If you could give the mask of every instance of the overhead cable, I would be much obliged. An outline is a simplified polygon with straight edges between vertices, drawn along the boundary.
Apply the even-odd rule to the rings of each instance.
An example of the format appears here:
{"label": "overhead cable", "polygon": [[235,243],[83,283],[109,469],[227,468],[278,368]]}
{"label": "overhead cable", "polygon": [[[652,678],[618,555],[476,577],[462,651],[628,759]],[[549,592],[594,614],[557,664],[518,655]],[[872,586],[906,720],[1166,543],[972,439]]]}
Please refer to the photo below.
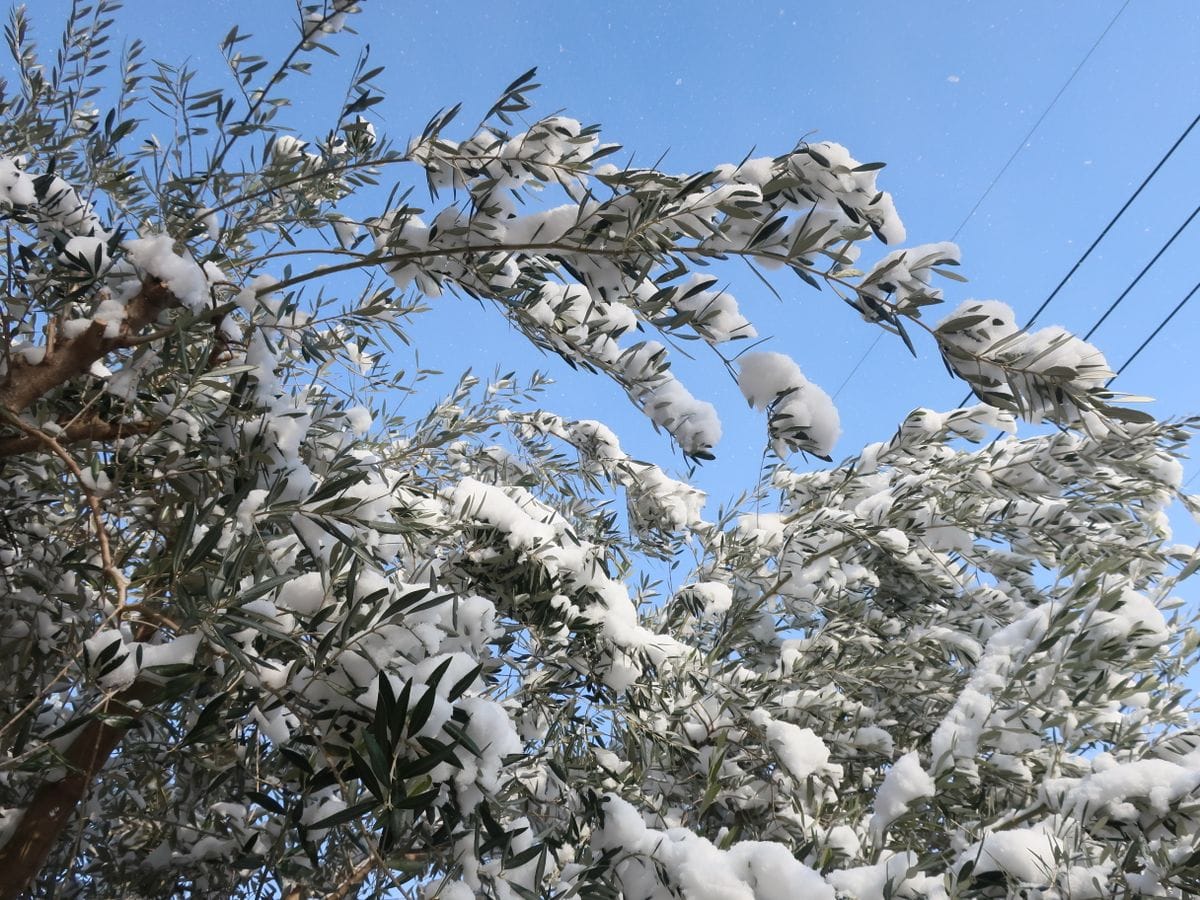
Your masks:
{"label": "overhead cable", "polygon": [[1139,346],[1130,357],[1129,356],[1106,383],[1106,387],[1128,367],[1146,348],[1172,319],[1190,300],[1200,289],[1199,281],[1168,314]]}
{"label": "overhead cable", "polygon": [[951,239],[954,240],[989,195],[997,183],[1027,144],[1043,121],[1072,82],[1081,69],[1128,6],[1131,0],[1126,0],[1085,54],[1031,128],[1017,146],[955,231]]}
{"label": "overhead cable", "polygon": [[[1168,239],[1164,242],[1153,256],[1090,328],[1083,337],[1084,341],[1090,339],[1111,313],[1115,311],[1148,272],[1195,218],[1200,214],[1200,206],[1197,206]],[[968,392],[959,402],[959,406],[964,406],[970,399],[973,392]],[[1147,341],[1147,344],[1166,322],[1164,320]],[[1132,361],[1132,358],[1125,363]]]}
{"label": "overhead cable", "polygon": [[1107,318],[1120,304],[1158,260],[1200,212],[1200,206],[1197,206],[1187,218],[1163,245],[1137,275],[1091,327],[1084,336],[1084,340],[1089,339]]}
{"label": "overhead cable", "polygon": [[1136,199],[1200,121],[1200,115],[1197,115],[1175,141],[1167,152],[1159,161],[1075,263],[1058,284],[1036,309],[1026,324],[1026,328],[1032,326],[1038,317],[1051,302]]}
{"label": "overhead cable", "polygon": [[[1070,74],[1030,129],[1016,146],[1010,156],[991,181],[951,236],[950,241],[955,240],[1029,141],[1071,83],[1128,6],[1131,0],[1125,1],[1074,68]],[[837,398],[872,353],[883,336],[880,331],[833,394],[833,399]]]}

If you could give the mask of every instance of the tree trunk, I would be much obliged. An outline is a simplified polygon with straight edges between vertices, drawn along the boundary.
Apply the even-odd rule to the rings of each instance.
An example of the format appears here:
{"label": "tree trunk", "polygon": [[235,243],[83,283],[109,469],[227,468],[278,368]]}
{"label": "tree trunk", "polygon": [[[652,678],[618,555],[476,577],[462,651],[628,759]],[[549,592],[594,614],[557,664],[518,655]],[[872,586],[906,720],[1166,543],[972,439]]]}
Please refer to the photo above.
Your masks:
{"label": "tree trunk", "polygon": [[69,771],[57,781],[43,781],[32,795],[9,839],[0,849],[0,900],[19,897],[35,878],[72,818],[96,775],[104,765],[132,723],[112,725],[101,720],[106,717],[119,716],[136,719],[143,714],[142,704],[154,695],[156,686],[143,682],[136,682],[126,690],[104,702],[94,717],[78,730],[64,756]]}

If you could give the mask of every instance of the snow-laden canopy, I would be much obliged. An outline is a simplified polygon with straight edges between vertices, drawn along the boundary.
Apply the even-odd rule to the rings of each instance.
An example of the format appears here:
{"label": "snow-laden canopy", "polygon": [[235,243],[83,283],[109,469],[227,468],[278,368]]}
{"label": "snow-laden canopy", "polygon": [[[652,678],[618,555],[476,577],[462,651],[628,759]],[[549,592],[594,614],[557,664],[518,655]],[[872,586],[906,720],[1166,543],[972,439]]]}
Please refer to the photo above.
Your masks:
{"label": "snow-laden canopy", "polygon": [[[911,247],[878,169],[828,141],[693,174],[613,166],[598,130],[557,114],[512,133],[512,116],[528,109],[533,72],[516,80],[479,125],[459,131],[457,110],[440,113],[400,149],[362,116],[380,101],[364,56],[334,130],[294,135],[279,120],[281,92],[310,67],[308,53],[350,31],[360,7],[349,0],[300,9],[295,53],[277,67],[251,54],[236,28],[223,43],[239,91],[205,89],[187,68],[147,70],[131,43],[111,84],[87,61],[103,47],[115,3],[73,13],[59,65],[42,67],[20,11],[10,27],[21,80],[0,101],[0,212],[7,228],[0,393],[0,895],[43,889],[74,896],[322,896],[727,898],[1184,895],[1200,872],[1200,746],[1180,682],[1199,643],[1174,590],[1198,564],[1195,549],[1173,544],[1166,511],[1181,495],[1179,455],[1190,429],[1113,406],[1102,353],[1058,328],[1025,333],[1003,303],[967,299],[934,327],[921,316],[960,254],[951,243]],[[655,462],[632,458],[609,426],[536,408],[537,377],[466,378],[428,413],[399,414],[391,400],[412,385],[391,373],[407,318],[448,291],[476,297],[542,348],[610,379],[691,458],[719,453],[719,412],[671,371],[671,342],[688,336],[712,345],[763,422],[774,463],[741,506],[713,511],[700,490]],[[739,257],[833,290],[867,321],[902,337],[921,330],[983,403],[943,412],[914,410],[891,437],[826,468],[841,427],[831,398],[781,351],[732,352],[759,330],[704,264]],[[431,202],[376,186],[415,173]],[[1018,417],[1060,427],[1018,436]]]}

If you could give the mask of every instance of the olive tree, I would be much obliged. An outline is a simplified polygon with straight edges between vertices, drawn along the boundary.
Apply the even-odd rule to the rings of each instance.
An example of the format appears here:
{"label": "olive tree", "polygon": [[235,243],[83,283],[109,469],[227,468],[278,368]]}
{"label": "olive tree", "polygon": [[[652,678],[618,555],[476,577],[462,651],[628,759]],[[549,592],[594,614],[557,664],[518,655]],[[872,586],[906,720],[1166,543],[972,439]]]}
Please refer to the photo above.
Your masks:
{"label": "olive tree", "polygon": [[[1179,457],[1192,423],[1160,423],[1118,404],[1101,351],[1058,328],[1024,331],[1003,303],[968,300],[931,322],[959,258],[954,244],[910,245],[878,169],[828,141],[686,175],[612,164],[617,147],[572,118],[529,116],[534,72],[518,77],[474,128],[446,109],[402,144],[383,134],[377,69],[360,54],[337,120],[323,134],[295,135],[279,114],[320,51],[346,45],[361,4],[343,0],[298,8],[295,45],[278,63],[258,57],[235,26],[222,43],[232,84],[201,88],[206,73],[144,60],[138,41],[107,57],[118,2],[75,3],[58,53],[39,56],[23,9],[13,11],[6,34],[20,75],[0,96],[0,210],[6,233],[0,348],[0,896],[325,896],[722,898],[1180,895],[1200,889],[1200,756],[1182,683],[1198,642],[1173,590],[1198,565],[1195,550],[1172,543],[1165,510],[1181,496]],[[407,323],[446,292],[474,298],[541,348],[616,385],[690,459],[717,453],[721,419],[671,371],[669,345],[679,338],[709,343],[764,421],[773,464],[737,508],[706,510],[703,492],[659,465],[630,457],[610,427],[539,408],[540,375],[468,376],[424,414],[399,414],[395,397],[410,392]],[[866,323],[932,349],[981,401],[962,409],[913,411],[890,438],[829,466],[840,424],[832,400],[784,353],[729,351],[757,332],[706,266],[737,259],[844,299]],[[670,590],[653,578],[665,564],[686,575]],[[1018,420],[1057,425],[1016,435]]]}

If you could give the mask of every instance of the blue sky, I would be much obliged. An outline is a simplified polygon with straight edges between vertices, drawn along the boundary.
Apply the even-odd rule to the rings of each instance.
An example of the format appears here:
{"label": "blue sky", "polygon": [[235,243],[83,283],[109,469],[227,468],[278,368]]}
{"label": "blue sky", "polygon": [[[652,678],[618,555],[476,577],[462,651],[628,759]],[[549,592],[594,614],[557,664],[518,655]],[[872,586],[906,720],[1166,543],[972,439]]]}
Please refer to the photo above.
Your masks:
{"label": "blue sky", "polygon": [[[323,133],[343,91],[357,41],[369,41],[388,100],[374,109],[379,126],[403,141],[440,107],[464,101],[463,128],[468,128],[515,75],[536,64],[542,85],[533,114],[557,111],[604,126],[606,140],[621,142],[636,161],[681,171],[787,151],[803,136],[842,142],[860,161],[885,161],[879,184],[894,194],[912,243],[949,239],[1115,15],[1115,24],[958,236],[969,285],[946,284],[948,308],[967,298],[1002,298],[1024,318],[1034,310],[1196,113],[1194,88],[1200,81],[1200,18],[1190,0],[1107,0],[1005,4],[981,2],[858,2],[841,4],[670,2],[547,3],[507,2],[405,3],[369,0],[352,23],[361,38],[341,34],[342,60],[317,55],[317,74],[283,92],[296,102],[281,118],[303,136]],[[491,311],[448,297],[411,328],[425,364],[448,371],[545,368],[562,381],[545,404],[569,416],[600,418],[616,426],[631,451],[666,463],[672,451],[627,403],[617,388],[531,352]],[[1198,128],[1039,321],[1084,332],[1193,209],[1192,171],[1200,159]],[[878,334],[835,298],[787,277],[776,281],[781,304],[743,267],[721,272],[771,348],[794,356],[811,379],[837,391]],[[294,5],[287,0],[184,2],[129,0],[118,22],[148,43],[150,55],[199,68],[198,86],[227,85],[215,46],[233,22],[256,36],[251,49],[269,55],[291,42]],[[919,360],[886,334],[837,397],[845,432],[835,457],[887,436],[908,409],[957,405],[965,389],[947,376],[931,343],[918,340]],[[753,482],[765,440],[764,425],[710,356],[677,360],[676,369],[695,394],[717,403],[727,436],[697,479],[719,498]],[[1114,386],[1159,398],[1150,408],[1161,416],[1200,412],[1200,378],[1192,361],[1200,328],[1200,299],[1195,299]],[[1093,339],[1118,365],[1195,283],[1197,223],[1176,243]],[[62,0],[44,0],[31,8],[45,47],[53,46]]]}

